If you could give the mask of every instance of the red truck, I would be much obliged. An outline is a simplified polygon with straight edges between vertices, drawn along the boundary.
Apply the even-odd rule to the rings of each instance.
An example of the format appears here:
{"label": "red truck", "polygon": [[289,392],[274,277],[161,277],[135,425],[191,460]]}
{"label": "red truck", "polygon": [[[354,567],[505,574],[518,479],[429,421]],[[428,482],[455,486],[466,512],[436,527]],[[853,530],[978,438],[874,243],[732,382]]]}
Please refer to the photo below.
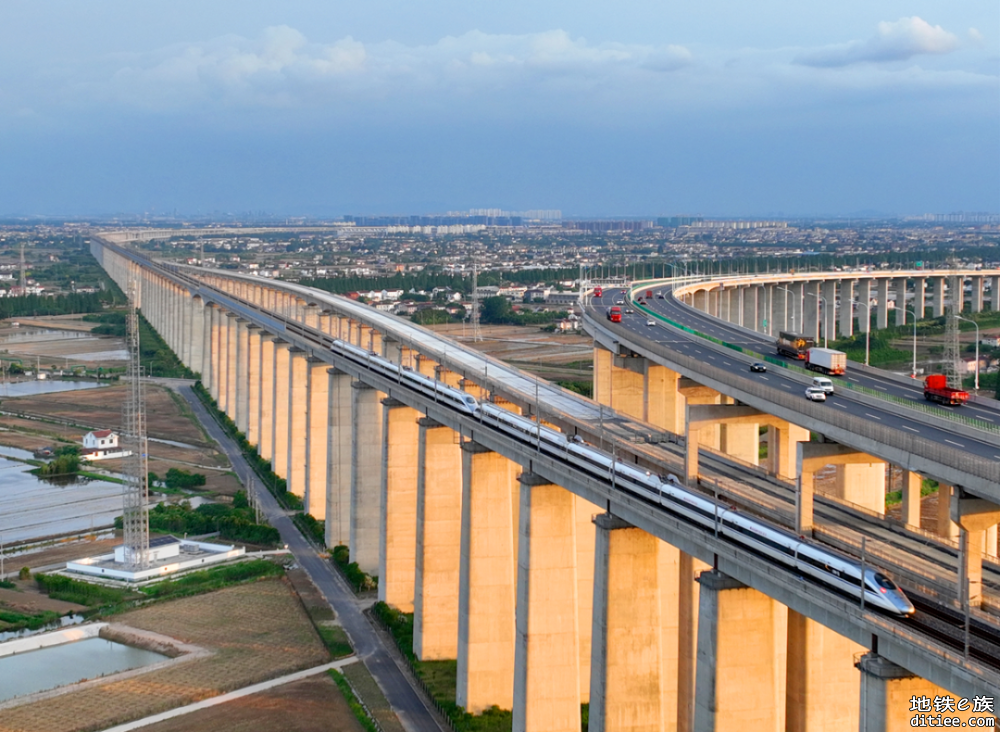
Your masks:
{"label": "red truck", "polygon": [[622,319],[622,312],[620,307],[616,306],[612,306],[608,311],[607,316],[610,322],[616,322],[620,323]]}
{"label": "red truck", "polygon": [[652,299],[654,296],[653,290],[647,290],[645,296],[646,300]]}
{"label": "red truck", "polygon": [[924,383],[924,396],[926,400],[933,402],[955,406],[959,406],[965,404],[969,398],[968,392],[958,389],[950,388],[947,383],[947,377],[942,374],[933,374],[926,377]]}
{"label": "red truck", "polygon": [[603,296],[603,288],[599,286],[594,288],[594,294],[593,292],[594,297],[598,297],[599,298]]}

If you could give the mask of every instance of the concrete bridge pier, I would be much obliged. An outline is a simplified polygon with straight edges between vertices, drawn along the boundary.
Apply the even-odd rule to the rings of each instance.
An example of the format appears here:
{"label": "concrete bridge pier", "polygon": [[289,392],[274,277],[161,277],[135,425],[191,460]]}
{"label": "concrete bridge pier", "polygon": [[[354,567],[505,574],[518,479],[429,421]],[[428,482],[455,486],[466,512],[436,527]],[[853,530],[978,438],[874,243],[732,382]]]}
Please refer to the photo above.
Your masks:
{"label": "concrete bridge pier", "polygon": [[380,544],[379,599],[404,612],[414,612],[414,604],[416,556],[418,459],[420,431],[418,411],[391,397],[382,400],[383,407],[381,481]]}
{"label": "concrete bridge pier", "polygon": [[855,300],[854,288],[855,284],[855,280],[840,280],[840,287],[839,318],[839,331],[841,337],[849,337],[853,335],[854,313],[854,306],[852,301]]}
{"label": "concrete bridge pier", "polygon": [[787,614],[784,605],[716,570],[701,573],[699,580],[701,585],[699,611],[697,669],[694,732],[727,732],[734,729],[743,732],[773,732],[784,727],[786,666]]}
{"label": "concrete bridge pier", "polygon": [[191,300],[191,317],[190,346],[186,365],[194,372],[200,376],[203,374],[205,331],[205,317],[204,313],[205,305],[203,298],[195,296]]}
{"label": "concrete bridge pier", "polygon": [[203,336],[201,354],[202,358],[198,369],[200,372],[202,384],[211,394],[214,390],[214,375],[215,365],[213,357],[213,347],[214,341],[213,334],[214,312],[217,308],[216,304],[206,301],[202,310],[203,322],[202,330]]}
{"label": "concrete bridge pier", "polygon": [[418,420],[418,451],[416,517],[416,550],[414,606],[414,654],[421,660],[456,659],[458,654],[459,581],[461,557],[462,503],[462,452],[458,433],[428,418]]}
{"label": "concrete bridge pier", "polygon": [[825,280],[822,285],[822,294],[824,299],[822,305],[822,316],[823,326],[822,330],[824,337],[830,340],[836,340],[837,306],[837,280]]}
{"label": "concrete bridge pier", "polygon": [[514,559],[515,513],[512,499],[517,485],[514,463],[474,442],[462,444],[463,475],[456,702],[474,715],[494,705],[504,709],[512,709],[515,647],[515,563]]}
{"label": "concrete bridge pier", "polygon": [[968,602],[971,607],[979,607],[982,603],[982,561],[984,555],[996,557],[997,545],[997,525],[1000,520],[1000,506],[988,501],[973,497],[960,490],[953,490],[950,505],[952,519],[959,525],[966,536],[965,564],[963,574],[966,581]]}
{"label": "concrete bridge pier", "polygon": [[226,340],[224,344],[226,381],[225,404],[223,410],[235,423],[237,415],[236,406],[238,399],[237,387],[238,381],[237,377],[238,349],[238,316],[234,313],[228,313],[226,317],[225,336]]}
{"label": "concrete bridge pier", "polygon": [[212,341],[210,351],[211,372],[210,385],[210,394],[221,410],[221,400],[224,389],[222,382],[223,365],[222,348],[224,341],[222,335],[222,330],[225,313],[219,305],[213,305],[210,311],[212,320],[211,329],[211,335]]}
{"label": "concrete bridge pier", "polygon": [[239,317],[236,321],[236,330],[235,337],[236,343],[235,414],[235,422],[238,430],[246,436],[249,430],[249,392],[251,384],[248,378],[249,356],[249,322]]}
{"label": "concrete bridge pier", "polygon": [[284,341],[276,341],[274,345],[274,364],[272,408],[273,412],[272,444],[271,453],[272,469],[275,474],[288,481],[289,401],[289,389],[292,353],[290,344]]}
{"label": "concrete bridge pier", "polygon": [[983,276],[970,276],[971,290],[971,301],[970,306],[972,314],[982,312],[983,308]]}
{"label": "concrete bridge pier", "polygon": [[646,359],[617,356],[605,349],[595,345],[594,354],[594,400],[636,419],[644,419],[644,397],[645,367]]}
{"label": "concrete bridge pier", "polygon": [[678,552],[664,542],[610,514],[602,514],[595,517],[596,531],[589,729],[593,732],[632,732],[673,729],[678,717],[678,604],[663,600],[662,592],[678,582]]}
{"label": "concrete bridge pier", "polygon": [[991,310],[996,311],[1000,310],[1000,277],[994,276],[990,276],[990,300]]}
{"label": "concrete bridge pier", "polygon": [[746,328],[757,331],[760,325],[758,315],[758,296],[759,288],[751,285],[741,290],[742,294],[742,320],[741,325]]}
{"label": "concrete bridge pier", "polygon": [[251,323],[247,330],[247,429],[245,433],[249,443],[254,446],[258,446],[260,441],[261,412],[260,408],[261,376],[261,362],[262,328]]}
{"label": "concrete bridge pier", "polygon": [[902,508],[901,519],[905,524],[920,528],[921,522],[922,485],[923,481],[922,476],[914,471],[904,470],[902,477]]}
{"label": "concrete bridge pier", "polygon": [[926,293],[926,278],[922,277],[917,277],[913,279],[913,295],[912,306],[913,310],[919,320],[925,319]]}
{"label": "concrete bridge pier", "polygon": [[520,474],[519,542],[517,572],[516,625],[513,708],[513,730],[520,732],[578,732],[581,724],[581,708],[578,629],[576,522],[575,496],[565,489],[529,472]]}
{"label": "concrete bridge pier", "polygon": [[820,322],[819,317],[820,302],[819,298],[820,290],[820,282],[816,281],[804,282],[804,287],[802,333],[817,340],[820,336],[819,329]]}
{"label": "concrete bridge pier", "polygon": [[331,548],[339,545],[350,546],[351,495],[353,479],[352,450],[353,428],[353,392],[351,375],[330,367],[327,371],[328,379],[328,456],[327,460],[325,525],[326,545]]}
{"label": "concrete bridge pier", "polygon": [[305,501],[309,466],[307,462],[307,439],[309,399],[308,387],[309,377],[309,356],[303,349],[293,348],[290,352],[288,394],[287,483],[288,491]]}
{"label": "concrete bridge pier", "polygon": [[861,333],[868,333],[871,329],[871,311],[870,304],[872,297],[871,287],[872,283],[872,279],[867,278],[858,280],[858,291],[856,299],[859,303],[864,303],[867,307],[855,309],[858,322],[858,331]]}
{"label": "concrete bridge pier", "polygon": [[[902,732],[913,728],[912,720],[920,716],[911,710],[910,698],[926,697],[930,700],[942,696],[955,697],[947,691],[874,653],[869,652],[860,657],[856,665],[860,672],[860,720],[858,729],[862,732]],[[969,704],[969,710],[949,712],[945,716],[957,717],[965,724],[972,716],[982,716],[972,713],[973,705]],[[932,710],[929,716],[938,716]]]}
{"label": "concrete bridge pier", "polygon": [[306,476],[304,503],[305,511],[318,520],[325,521],[326,517],[327,480],[329,439],[330,407],[328,366],[325,361],[311,356],[307,361],[305,456]]}
{"label": "concrete bridge pier", "polygon": [[[798,488],[796,508],[796,533],[805,536],[811,536],[813,527],[814,485],[814,473],[827,465],[837,465],[837,497],[844,501],[868,508],[873,511],[884,514],[885,495],[885,468],[884,463],[848,447],[834,443],[819,443],[799,442],[798,447]],[[857,470],[844,470],[849,468],[857,468]]]}
{"label": "concrete bridge pier", "polygon": [[380,569],[381,499],[381,471],[372,467],[380,464],[382,458],[383,432],[383,420],[381,400],[385,395],[359,381],[351,383],[353,416],[351,442],[350,540],[349,546],[351,559],[367,574],[377,575]]}
{"label": "concrete bridge pier", "polygon": [[877,329],[881,330],[888,326],[888,309],[889,301],[888,297],[889,287],[889,278],[882,277],[876,280],[878,304],[876,310],[876,317]]}
{"label": "concrete bridge pier", "polygon": [[785,732],[838,732],[857,729],[859,720],[858,697],[860,690],[860,678],[854,666],[854,658],[865,650],[862,646],[828,629],[822,625],[790,609],[787,612],[787,654],[786,671]]}
{"label": "concrete bridge pier", "polygon": [[907,286],[907,282],[906,278],[895,278],[893,281],[893,288],[895,295],[895,313],[894,324],[898,326],[906,325],[907,321],[906,300]]}
{"label": "concrete bridge pier", "polygon": [[932,317],[936,318],[943,317],[945,310],[945,278],[940,276],[930,277],[932,292]]}
{"label": "concrete bridge pier", "polygon": [[273,469],[274,445],[274,387],[276,352],[276,345],[280,340],[275,335],[268,333],[262,333],[259,364],[260,374],[260,380],[257,386],[259,393],[259,432],[257,446],[258,452],[262,458],[272,463]]}
{"label": "concrete bridge pier", "polygon": [[809,430],[790,423],[778,421],[768,425],[767,437],[768,453],[768,472],[772,475],[783,478],[793,480],[797,478],[799,474],[797,459],[797,443],[808,442],[810,437]]}

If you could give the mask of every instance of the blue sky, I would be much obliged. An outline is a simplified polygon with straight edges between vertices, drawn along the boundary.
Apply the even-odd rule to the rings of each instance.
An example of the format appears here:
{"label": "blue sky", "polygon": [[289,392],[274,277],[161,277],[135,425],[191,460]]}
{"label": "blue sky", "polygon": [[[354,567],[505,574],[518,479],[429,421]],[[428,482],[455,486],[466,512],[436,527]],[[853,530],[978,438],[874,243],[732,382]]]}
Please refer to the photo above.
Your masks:
{"label": "blue sky", "polygon": [[0,214],[196,213],[261,211],[291,215],[436,212],[481,207],[562,209],[568,215],[618,216],[693,213],[708,215],[784,215],[1000,211],[1000,5],[994,0],[897,2],[792,0],[669,2],[658,0],[507,2],[428,0],[422,3],[262,1],[4,0],[0,19]]}

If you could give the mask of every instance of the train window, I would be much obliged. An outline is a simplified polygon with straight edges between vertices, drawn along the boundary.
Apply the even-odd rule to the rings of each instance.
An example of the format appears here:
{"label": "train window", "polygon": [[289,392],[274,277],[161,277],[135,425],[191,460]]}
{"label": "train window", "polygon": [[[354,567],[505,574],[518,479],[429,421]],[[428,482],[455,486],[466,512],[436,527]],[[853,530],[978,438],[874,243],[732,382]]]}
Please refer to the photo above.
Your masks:
{"label": "train window", "polygon": [[874,573],[874,579],[877,586],[884,591],[896,591],[898,588],[891,579],[880,573]]}

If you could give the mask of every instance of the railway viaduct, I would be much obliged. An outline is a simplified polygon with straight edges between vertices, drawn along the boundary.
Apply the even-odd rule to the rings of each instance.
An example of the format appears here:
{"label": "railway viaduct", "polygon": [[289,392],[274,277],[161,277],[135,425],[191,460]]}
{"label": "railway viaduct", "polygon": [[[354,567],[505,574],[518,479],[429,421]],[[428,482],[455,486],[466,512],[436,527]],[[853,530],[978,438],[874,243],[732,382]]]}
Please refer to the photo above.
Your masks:
{"label": "railway viaduct", "polygon": [[[91,237],[92,252],[122,289],[137,281],[142,313],[186,365],[198,373],[214,399],[313,516],[326,522],[327,545],[345,544],[362,569],[379,577],[379,598],[415,616],[414,651],[421,660],[458,659],[457,702],[475,714],[495,705],[513,710],[514,730],[577,732],[583,703],[590,703],[590,730],[769,730],[895,730],[910,726],[910,696],[998,696],[1000,676],[996,661],[977,657],[921,627],[871,611],[783,569],[573,467],[330,352],[330,338],[338,338],[569,432],[650,470],[663,469],[654,448],[627,440],[630,429],[648,435],[684,434],[680,414],[734,446],[749,439],[738,420],[717,419],[708,386],[675,378],[673,392],[644,390],[634,418],[583,400],[367,306],[291,284],[209,270],[159,265],[117,244],[126,237],[111,233]],[[806,435],[789,420],[773,419],[773,472],[789,477],[798,463],[790,458]],[[611,399],[601,380],[615,381],[626,370],[597,353],[598,399]],[[673,379],[665,370],[651,381]]]}

